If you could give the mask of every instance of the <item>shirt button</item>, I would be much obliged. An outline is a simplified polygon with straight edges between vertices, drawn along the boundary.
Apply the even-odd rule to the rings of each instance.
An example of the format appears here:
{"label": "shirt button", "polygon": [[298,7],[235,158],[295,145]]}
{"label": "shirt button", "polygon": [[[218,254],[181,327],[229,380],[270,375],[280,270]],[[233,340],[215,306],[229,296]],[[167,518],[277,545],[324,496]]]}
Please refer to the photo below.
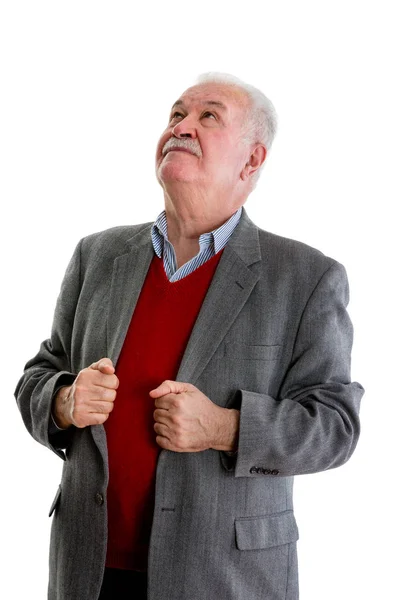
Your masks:
{"label": "shirt button", "polygon": [[96,503],[100,506],[104,503],[104,499],[103,494],[102,494],[98,492],[95,496]]}

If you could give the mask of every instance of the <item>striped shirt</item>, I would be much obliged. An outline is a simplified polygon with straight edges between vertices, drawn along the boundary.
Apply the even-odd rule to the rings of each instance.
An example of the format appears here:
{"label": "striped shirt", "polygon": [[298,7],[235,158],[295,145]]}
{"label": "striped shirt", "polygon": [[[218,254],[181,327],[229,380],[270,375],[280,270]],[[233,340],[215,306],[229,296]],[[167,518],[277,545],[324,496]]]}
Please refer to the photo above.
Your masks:
{"label": "striped shirt", "polygon": [[225,223],[218,228],[210,232],[201,234],[199,238],[199,243],[200,249],[197,255],[177,269],[176,253],[173,246],[168,239],[166,210],[161,212],[152,227],[151,232],[153,247],[155,252],[160,259],[163,255],[163,262],[166,275],[170,282],[173,282],[181,279],[188,275],[203,264],[210,258],[219,252],[227,243],[239,221],[242,213],[242,207],[240,207]]}

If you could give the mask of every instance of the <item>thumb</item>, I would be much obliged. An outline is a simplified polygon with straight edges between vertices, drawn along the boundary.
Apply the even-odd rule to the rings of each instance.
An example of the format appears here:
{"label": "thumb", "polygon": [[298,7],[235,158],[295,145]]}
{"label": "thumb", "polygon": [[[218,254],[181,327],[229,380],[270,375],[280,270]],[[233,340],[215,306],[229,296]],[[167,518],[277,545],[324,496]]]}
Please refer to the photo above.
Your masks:
{"label": "thumb", "polygon": [[115,370],[112,362],[110,358],[105,357],[103,358],[102,358],[98,361],[91,364],[89,368],[97,370],[105,374],[113,374]]}
{"label": "thumb", "polygon": [[190,391],[191,388],[191,384],[183,382],[173,381],[169,380],[165,380],[156,388],[150,391],[149,394],[152,398],[157,398],[170,393],[176,394]]}

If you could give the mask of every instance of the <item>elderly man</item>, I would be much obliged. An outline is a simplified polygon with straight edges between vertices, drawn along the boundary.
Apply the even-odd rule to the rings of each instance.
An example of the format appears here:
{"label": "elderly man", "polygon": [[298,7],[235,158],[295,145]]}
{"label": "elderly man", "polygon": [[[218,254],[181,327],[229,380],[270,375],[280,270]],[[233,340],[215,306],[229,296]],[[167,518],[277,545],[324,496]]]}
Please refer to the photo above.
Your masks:
{"label": "elderly man", "polygon": [[359,404],[364,389],[350,378],[352,327],[347,313],[348,287],[344,266],[311,247],[264,231],[251,222],[243,206],[259,175],[275,134],[276,120],[272,103],[258,90],[222,73],[203,76],[175,102],[156,151],[156,175],[164,191],[165,209],[154,223],[116,227],[84,237],[78,244],[67,269],[57,302],[51,336],[41,344],[38,354],[27,363],[15,393],[26,427],[34,438],[55,452],[64,462],[62,480],[50,510],[51,522],[49,600],[139,599],[158,600],[295,600],[298,596],[296,541],[299,537],[292,502],[293,476],[337,467],[349,460],[359,437]]}

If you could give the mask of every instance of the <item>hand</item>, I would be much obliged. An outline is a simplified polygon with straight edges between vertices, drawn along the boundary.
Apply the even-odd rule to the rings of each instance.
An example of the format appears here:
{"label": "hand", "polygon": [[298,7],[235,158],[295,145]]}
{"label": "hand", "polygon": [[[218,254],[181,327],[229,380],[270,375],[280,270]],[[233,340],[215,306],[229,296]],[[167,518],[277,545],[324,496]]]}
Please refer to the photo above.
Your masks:
{"label": "hand", "polygon": [[79,372],[72,386],[68,386],[60,389],[54,401],[54,417],[58,426],[64,428],[74,425],[79,428],[105,423],[113,409],[119,381],[115,374],[114,366],[109,358],[103,358]]}
{"label": "hand", "polygon": [[153,414],[155,421],[154,428],[157,434],[156,441],[162,448],[179,452],[193,452],[205,450],[211,448],[218,436],[221,423],[222,413],[227,410],[215,404],[195,386],[189,383],[166,380],[148,394],[155,399],[156,409]]}

